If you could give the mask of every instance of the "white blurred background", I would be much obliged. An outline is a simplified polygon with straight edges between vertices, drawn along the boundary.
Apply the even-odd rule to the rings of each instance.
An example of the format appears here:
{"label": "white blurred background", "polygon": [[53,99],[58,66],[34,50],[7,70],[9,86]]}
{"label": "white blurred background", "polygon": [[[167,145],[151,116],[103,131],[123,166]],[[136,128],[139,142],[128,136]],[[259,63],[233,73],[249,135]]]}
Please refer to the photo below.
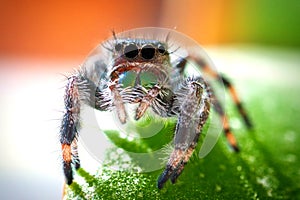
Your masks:
{"label": "white blurred background", "polygon": [[44,65],[60,66],[63,68],[71,63],[57,63],[33,60],[14,60],[2,59],[0,65],[0,111],[0,155],[1,159],[0,170],[1,177],[0,186],[1,190],[0,199],[60,199],[61,197],[63,179],[60,161],[59,128],[59,120],[62,114],[63,76],[50,68],[43,70]]}

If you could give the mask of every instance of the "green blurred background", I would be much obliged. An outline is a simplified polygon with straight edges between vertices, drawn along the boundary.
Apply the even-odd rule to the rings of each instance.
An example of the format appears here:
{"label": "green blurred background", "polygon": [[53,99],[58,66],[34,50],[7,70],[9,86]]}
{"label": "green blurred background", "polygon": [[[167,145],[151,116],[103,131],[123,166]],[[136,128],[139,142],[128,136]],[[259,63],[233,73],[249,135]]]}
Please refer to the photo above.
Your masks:
{"label": "green blurred background", "polygon": [[279,0],[244,0],[240,1],[232,1],[232,10],[228,14],[232,20],[227,22],[228,26],[228,40],[234,42],[258,43],[264,45],[295,47],[299,48],[300,44],[300,2],[297,0],[289,0],[285,1]]}

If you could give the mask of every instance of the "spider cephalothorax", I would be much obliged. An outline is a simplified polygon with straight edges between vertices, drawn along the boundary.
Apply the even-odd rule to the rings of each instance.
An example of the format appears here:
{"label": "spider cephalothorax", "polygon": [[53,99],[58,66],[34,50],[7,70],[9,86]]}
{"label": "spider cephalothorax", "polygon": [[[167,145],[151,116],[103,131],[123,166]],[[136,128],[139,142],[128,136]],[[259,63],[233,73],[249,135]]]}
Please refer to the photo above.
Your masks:
{"label": "spider cephalothorax", "polygon": [[63,167],[67,184],[71,184],[73,180],[72,166],[78,169],[80,165],[76,147],[77,138],[79,131],[80,112],[82,104],[86,104],[100,111],[116,111],[119,121],[124,124],[128,116],[125,108],[125,104],[136,104],[135,120],[139,120],[148,109],[152,109],[155,114],[162,117],[177,117],[178,119],[175,131],[174,142],[174,147],[164,171],[158,180],[158,188],[162,188],[165,183],[169,178],[173,184],[181,173],[192,154],[196,146],[200,134],[209,116],[211,105],[224,121],[223,129],[229,143],[234,150],[238,151],[236,140],[231,132],[227,118],[221,104],[205,79],[201,76],[190,75],[185,72],[187,61],[191,61],[204,72],[225,85],[228,89],[247,126],[251,128],[251,124],[242,105],[239,100],[233,87],[227,79],[215,72],[205,61],[202,57],[187,50],[186,56],[178,56],[175,61],[171,61],[170,56],[175,52],[170,50],[168,43],[154,38],[148,39],[141,37],[121,37],[114,35],[114,37],[101,45],[102,52],[90,56],[77,72],[68,78],[65,94],[65,112],[60,130],[61,136],[60,140],[62,147]]}

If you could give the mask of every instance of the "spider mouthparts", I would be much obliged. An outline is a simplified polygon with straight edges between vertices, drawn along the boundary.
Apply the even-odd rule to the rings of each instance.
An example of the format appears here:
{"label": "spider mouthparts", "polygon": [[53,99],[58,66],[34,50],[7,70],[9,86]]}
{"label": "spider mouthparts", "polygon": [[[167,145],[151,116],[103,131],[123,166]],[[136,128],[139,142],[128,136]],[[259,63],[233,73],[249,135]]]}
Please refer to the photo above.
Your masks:
{"label": "spider mouthparts", "polygon": [[135,120],[139,120],[141,116],[140,116],[136,114],[135,116]]}
{"label": "spider mouthparts", "polygon": [[125,124],[126,122],[126,116],[120,116],[119,114],[119,119],[122,124]]}
{"label": "spider mouthparts", "polygon": [[149,106],[149,103],[147,102],[141,102],[136,110],[135,120],[139,120],[144,114]]}
{"label": "spider mouthparts", "polygon": [[138,120],[143,116],[144,112],[139,112],[138,110],[136,111],[135,120]]}
{"label": "spider mouthparts", "polygon": [[126,122],[126,115],[125,108],[123,107],[120,108],[122,109],[117,109],[117,113],[119,120],[122,124],[125,124]]}

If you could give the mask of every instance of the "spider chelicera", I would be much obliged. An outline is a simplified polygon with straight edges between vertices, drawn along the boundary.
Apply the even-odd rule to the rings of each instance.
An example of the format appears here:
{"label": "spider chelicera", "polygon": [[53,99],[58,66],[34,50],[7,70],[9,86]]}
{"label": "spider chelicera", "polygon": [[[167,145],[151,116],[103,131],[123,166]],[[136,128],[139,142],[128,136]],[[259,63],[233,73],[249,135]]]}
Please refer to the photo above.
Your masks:
{"label": "spider chelicera", "polygon": [[[178,117],[174,138],[174,148],[163,172],[158,179],[157,188],[162,188],[165,182],[170,179],[173,184],[181,173],[189,160],[196,146],[200,134],[209,116],[211,105],[220,116],[223,121],[223,127],[224,133],[230,145],[234,151],[239,151],[236,140],[231,131],[227,117],[220,102],[203,76],[191,75],[185,73],[187,62],[191,61],[204,73],[223,84],[229,91],[238,110],[247,126],[251,129],[251,123],[232,85],[229,80],[212,69],[206,61],[198,54],[194,54],[186,48],[186,56],[178,56],[174,62],[170,58],[175,51],[170,51],[170,44],[177,44],[169,37],[163,41],[155,38],[147,39],[130,34],[126,37],[113,34],[113,38],[103,43],[98,48],[102,49],[100,54],[91,55],[91,59],[83,64],[78,71],[68,77],[64,98],[65,110],[60,131],[60,140],[62,149],[63,169],[67,184],[71,184],[73,180],[73,168],[78,169],[80,165],[77,149],[77,138],[80,127],[80,113],[82,104],[86,104],[100,111],[116,111],[119,121],[124,124],[127,119],[125,104],[136,104],[135,120],[139,120],[149,108],[157,115],[164,117]],[[134,80],[132,84],[125,83],[129,73],[134,74]],[[146,82],[145,78],[150,77]]]}

